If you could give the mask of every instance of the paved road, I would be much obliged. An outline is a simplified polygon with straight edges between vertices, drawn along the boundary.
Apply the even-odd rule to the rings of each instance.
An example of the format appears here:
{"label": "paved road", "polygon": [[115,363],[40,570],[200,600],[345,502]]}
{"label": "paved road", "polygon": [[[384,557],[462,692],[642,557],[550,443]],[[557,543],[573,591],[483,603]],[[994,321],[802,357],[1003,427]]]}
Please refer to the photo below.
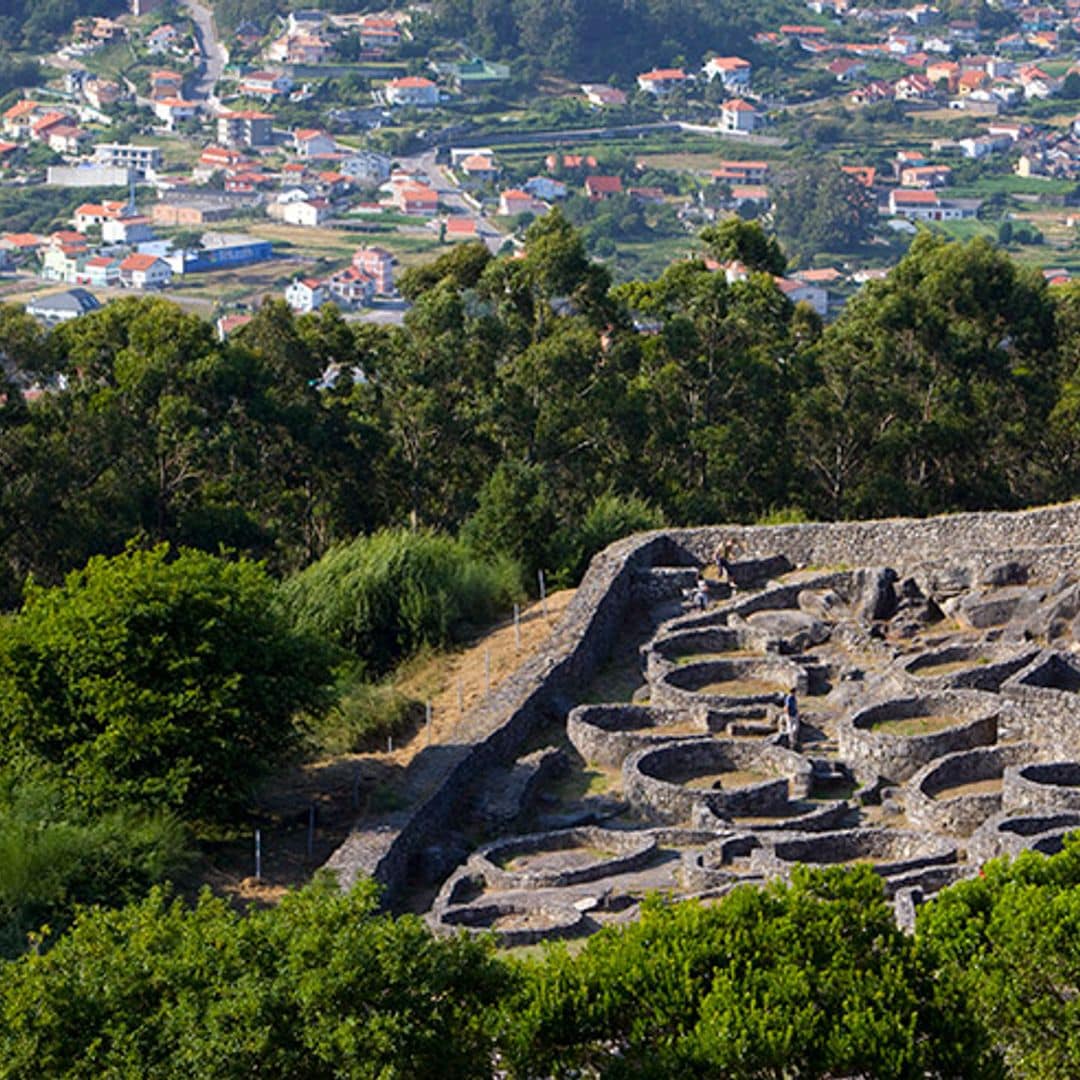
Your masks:
{"label": "paved road", "polygon": [[507,237],[490,221],[476,211],[475,206],[467,200],[461,190],[448,177],[445,169],[436,163],[436,154],[433,149],[418,155],[399,159],[400,164],[408,171],[424,175],[428,183],[438,194],[440,203],[455,214],[471,218],[476,221],[477,233],[493,254],[500,251]]}
{"label": "paved road", "polygon": [[216,85],[221,77],[226,61],[225,51],[217,35],[211,9],[197,0],[181,0],[181,6],[187,10],[195,25],[195,40],[203,57],[197,81],[192,88],[192,97],[196,99],[206,99],[213,107],[219,104],[215,93]]}

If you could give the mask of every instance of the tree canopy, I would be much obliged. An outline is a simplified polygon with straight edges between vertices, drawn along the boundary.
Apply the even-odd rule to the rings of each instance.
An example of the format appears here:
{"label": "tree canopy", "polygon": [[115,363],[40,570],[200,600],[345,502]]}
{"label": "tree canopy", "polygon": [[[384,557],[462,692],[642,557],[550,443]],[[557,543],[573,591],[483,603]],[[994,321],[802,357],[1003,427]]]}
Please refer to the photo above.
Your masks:
{"label": "tree canopy", "polygon": [[125,803],[175,808],[188,815],[219,816],[247,796],[246,786],[283,753],[294,739],[293,714],[299,709],[320,706],[329,677],[328,650],[319,640],[295,632],[286,620],[271,579],[255,564],[160,546],[150,551],[131,550],[110,559],[96,557],[56,588],[30,586],[21,612],[9,618],[0,635],[0,742],[7,756],[21,755],[52,769],[77,791],[83,804],[101,808]]}

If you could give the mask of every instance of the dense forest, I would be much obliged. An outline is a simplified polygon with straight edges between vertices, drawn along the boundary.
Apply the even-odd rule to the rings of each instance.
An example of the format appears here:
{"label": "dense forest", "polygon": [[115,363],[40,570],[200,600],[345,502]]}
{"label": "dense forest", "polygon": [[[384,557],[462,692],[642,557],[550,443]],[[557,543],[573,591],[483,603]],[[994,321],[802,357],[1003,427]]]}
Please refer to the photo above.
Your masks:
{"label": "dense forest", "polygon": [[81,16],[103,16],[121,14],[128,6],[121,0],[41,0],[31,3],[26,0],[0,0],[0,40],[11,47],[17,47],[36,52],[45,51],[62,35],[70,32],[73,22]]}
{"label": "dense forest", "polygon": [[695,68],[703,62],[706,52],[741,55],[760,63],[776,62],[760,53],[752,39],[758,30],[806,20],[805,6],[785,0],[769,0],[751,5],[724,0],[548,0],[435,0],[433,14],[438,35],[467,41],[477,52],[490,57],[519,57],[543,70],[584,79],[601,80],[613,76],[622,83],[651,68],[680,64]]}

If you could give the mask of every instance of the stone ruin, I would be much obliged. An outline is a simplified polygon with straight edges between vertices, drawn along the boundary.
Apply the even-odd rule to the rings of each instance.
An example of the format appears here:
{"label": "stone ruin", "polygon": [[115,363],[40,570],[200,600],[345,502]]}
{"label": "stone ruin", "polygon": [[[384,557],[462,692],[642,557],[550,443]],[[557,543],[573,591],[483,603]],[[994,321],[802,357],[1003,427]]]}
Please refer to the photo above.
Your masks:
{"label": "stone ruin", "polygon": [[[716,899],[738,884],[787,876],[795,865],[868,864],[880,875],[902,925],[910,925],[919,902],[997,856],[1027,849],[1053,853],[1080,819],[1080,503],[1034,511],[860,523],[670,531],[628,538],[598,556],[545,653],[530,660],[462,724],[454,744],[423,751],[406,779],[411,806],[379,819],[362,820],[329,864],[345,882],[366,872],[383,881],[391,904],[423,911],[436,930],[493,932],[506,947],[577,935],[634,918],[646,893]],[[732,538],[742,547],[732,572],[737,589],[712,577],[707,610],[689,610],[686,600],[720,540]],[[801,708],[798,737],[791,741],[782,712],[784,695],[794,688]]]}

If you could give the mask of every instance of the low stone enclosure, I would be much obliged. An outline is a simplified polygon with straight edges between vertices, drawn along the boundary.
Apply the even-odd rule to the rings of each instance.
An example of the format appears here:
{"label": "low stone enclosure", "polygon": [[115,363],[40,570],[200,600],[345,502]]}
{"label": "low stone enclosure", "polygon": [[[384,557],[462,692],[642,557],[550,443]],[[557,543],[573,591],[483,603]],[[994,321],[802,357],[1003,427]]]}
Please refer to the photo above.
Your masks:
{"label": "low stone enclosure", "polygon": [[[457,727],[454,742],[423,749],[404,778],[401,810],[362,819],[328,864],[346,885],[362,873],[381,881],[390,906],[420,910],[438,930],[493,932],[506,947],[587,933],[632,918],[649,891],[711,900],[738,884],[787,876],[795,865],[867,864],[880,875],[904,925],[920,899],[978,870],[988,858],[1029,849],[1051,853],[1080,820],[1080,502],[1029,511],[851,523],[676,530],[631,536],[598,555],[544,652],[528,660]],[[739,546],[732,587],[716,579],[711,555],[728,538]],[[706,610],[690,610],[686,595],[705,572],[712,597]],[[793,731],[783,708],[788,692],[796,694],[800,720]]]}

